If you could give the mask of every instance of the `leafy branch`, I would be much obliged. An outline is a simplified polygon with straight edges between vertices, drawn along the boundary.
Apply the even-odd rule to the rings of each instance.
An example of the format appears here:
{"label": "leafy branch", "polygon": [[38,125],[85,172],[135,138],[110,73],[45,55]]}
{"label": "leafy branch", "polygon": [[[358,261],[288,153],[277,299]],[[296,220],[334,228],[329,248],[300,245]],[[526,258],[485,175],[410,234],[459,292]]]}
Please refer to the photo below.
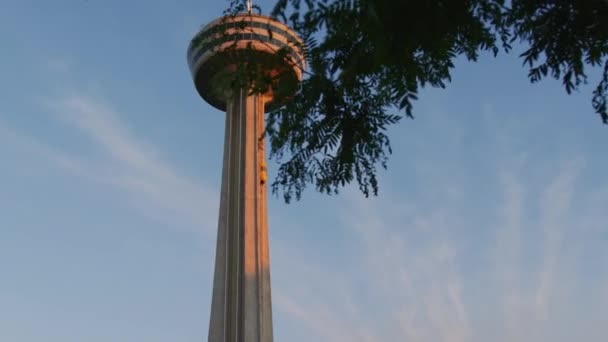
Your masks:
{"label": "leafy branch", "polygon": [[[289,24],[301,36],[308,68],[298,91],[286,105],[268,114],[266,135],[270,142],[270,157],[281,164],[271,190],[276,194],[282,193],[285,200],[299,199],[307,186],[312,185],[323,193],[334,194],[347,184],[356,181],[365,196],[378,194],[378,169],[387,167],[388,157],[392,152],[387,129],[405,117],[414,118],[413,105],[420,89],[426,86],[445,88],[450,81],[455,58],[462,56],[475,62],[481,53],[511,53],[513,42],[519,41],[528,47],[520,56],[527,67],[530,81],[536,83],[547,77],[560,78],[568,95],[588,81],[587,67],[603,67],[603,77],[593,92],[592,106],[603,122],[608,124],[608,0],[576,0],[566,1],[544,0],[464,0],[460,1],[376,0],[277,0],[270,15]],[[255,91],[263,91],[277,81],[256,73],[263,69],[247,66],[237,79],[256,85]],[[225,15],[232,16],[245,11],[245,1],[230,0]],[[288,48],[276,53],[284,61],[289,61]]]}

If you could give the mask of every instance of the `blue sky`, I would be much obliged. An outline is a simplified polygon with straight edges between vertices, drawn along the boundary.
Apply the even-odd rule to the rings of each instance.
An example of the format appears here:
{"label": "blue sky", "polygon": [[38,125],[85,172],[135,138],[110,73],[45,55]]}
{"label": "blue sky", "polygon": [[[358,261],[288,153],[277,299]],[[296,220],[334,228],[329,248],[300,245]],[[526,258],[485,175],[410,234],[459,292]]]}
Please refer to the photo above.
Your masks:
{"label": "blue sky", "polygon": [[[603,341],[608,333],[608,198],[606,146],[608,131],[593,112],[589,97],[599,72],[591,73],[591,85],[568,97],[556,80],[531,86],[518,58],[484,56],[477,65],[459,61],[448,90],[424,89],[415,108],[416,117],[390,129],[394,152],[387,171],[381,174],[381,196],[366,200],[354,186],[331,198],[307,190],[303,201],[287,205],[272,197],[269,204],[275,341],[448,341]],[[185,55],[189,40],[199,27],[222,13],[225,1],[194,1],[0,0],[0,40],[3,46],[0,76],[0,340],[9,342],[206,341],[211,291],[224,115],[198,99],[188,72]],[[273,1],[257,1],[266,11]]]}

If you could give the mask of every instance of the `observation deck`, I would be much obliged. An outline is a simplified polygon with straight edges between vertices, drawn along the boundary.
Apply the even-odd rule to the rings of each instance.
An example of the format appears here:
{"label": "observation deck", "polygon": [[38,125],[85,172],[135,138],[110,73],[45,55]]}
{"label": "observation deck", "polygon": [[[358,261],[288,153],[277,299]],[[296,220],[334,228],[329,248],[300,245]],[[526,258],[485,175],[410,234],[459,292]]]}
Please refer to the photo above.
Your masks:
{"label": "observation deck", "polygon": [[[226,16],[213,21],[202,28],[191,41],[187,51],[188,64],[197,92],[207,103],[220,110],[225,111],[230,92],[221,89],[217,76],[224,72],[234,71],[240,67],[254,63],[257,70],[261,70],[263,75],[273,79],[273,87],[269,87],[263,94],[266,112],[279,108],[296,92],[306,66],[303,51],[303,42],[294,31],[285,25],[267,16],[251,14],[239,14],[232,16]],[[282,94],[276,95],[276,89],[280,89]]]}

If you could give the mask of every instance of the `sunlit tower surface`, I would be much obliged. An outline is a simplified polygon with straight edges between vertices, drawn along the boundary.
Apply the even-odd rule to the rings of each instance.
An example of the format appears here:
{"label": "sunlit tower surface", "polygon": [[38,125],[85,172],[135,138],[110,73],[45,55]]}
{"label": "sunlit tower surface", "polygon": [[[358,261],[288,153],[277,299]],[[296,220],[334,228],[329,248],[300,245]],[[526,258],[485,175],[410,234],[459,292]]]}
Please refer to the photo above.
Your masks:
{"label": "sunlit tower surface", "polygon": [[[274,85],[297,85],[305,68],[301,42],[295,32],[285,25],[269,17],[251,14],[250,6],[248,13],[220,18],[211,22],[199,31],[188,48],[187,58],[196,89],[202,98],[213,107],[226,112],[226,119],[217,244],[208,342],[269,342],[273,340],[269,260],[265,142],[263,138],[265,113],[282,106],[297,88],[288,86],[278,95],[274,86],[262,92],[252,92],[250,84],[225,88],[219,78],[246,65],[256,65],[264,75],[274,79]],[[283,51],[281,58],[277,58],[279,51]]]}

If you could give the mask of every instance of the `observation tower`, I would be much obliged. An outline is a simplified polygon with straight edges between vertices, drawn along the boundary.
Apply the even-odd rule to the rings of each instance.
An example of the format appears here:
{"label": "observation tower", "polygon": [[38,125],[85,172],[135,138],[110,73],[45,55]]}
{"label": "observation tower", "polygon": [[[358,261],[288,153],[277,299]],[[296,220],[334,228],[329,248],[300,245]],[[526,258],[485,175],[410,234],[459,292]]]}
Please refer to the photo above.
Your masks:
{"label": "observation tower", "polygon": [[[266,162],[264,137],[265,119],[264,114],[283,105],[296,90],[305,67],[301,40],[289,27],[267,16],[251,14],[251,6],[249,1],[249,12],[220,18],[203,27],[194,37],[188,48],[187,57],[190,70],[197,92],[208,103],[218,109],[226,112],[226,119],[216,256],[208,342],[269,342],[273,341],[267,210]],[[244,79],[238,75],[249,75],[251,70],[258,70],[257,77]],[[268,82],[255,82],[257,78]]]}

